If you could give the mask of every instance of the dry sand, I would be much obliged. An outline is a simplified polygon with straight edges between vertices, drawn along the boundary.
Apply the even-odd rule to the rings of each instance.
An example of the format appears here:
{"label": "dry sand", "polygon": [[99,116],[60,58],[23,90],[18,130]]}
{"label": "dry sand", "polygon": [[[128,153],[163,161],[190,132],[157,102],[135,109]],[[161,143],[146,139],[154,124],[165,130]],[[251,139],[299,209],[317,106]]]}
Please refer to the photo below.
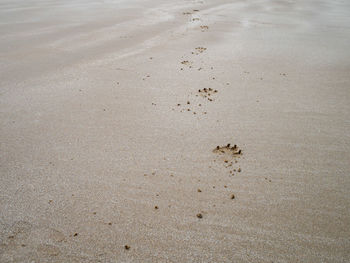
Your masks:
{"label": "dry sand", "polygon": [[[307,1],[302,0],[280,1],[257,0],[243,1],[217,0],[213,1],[129,0],[73,0],[0,0],[0,262],[350,262],[350,5],[348,1],[331,0]],[[229,143],[236,144],[242,152],[224,146]]]}

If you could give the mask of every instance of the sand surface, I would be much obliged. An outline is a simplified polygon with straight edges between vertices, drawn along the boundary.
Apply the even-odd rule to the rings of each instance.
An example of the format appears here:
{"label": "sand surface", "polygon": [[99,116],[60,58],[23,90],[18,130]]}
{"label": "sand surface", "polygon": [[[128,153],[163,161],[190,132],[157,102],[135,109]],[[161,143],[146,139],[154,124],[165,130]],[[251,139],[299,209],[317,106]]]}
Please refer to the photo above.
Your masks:
{"label": "sand surface", "polygon": [[100,0],[0,0],[0,262],[350,262],[350,2],[337,0],[248,0],[202,0]]}

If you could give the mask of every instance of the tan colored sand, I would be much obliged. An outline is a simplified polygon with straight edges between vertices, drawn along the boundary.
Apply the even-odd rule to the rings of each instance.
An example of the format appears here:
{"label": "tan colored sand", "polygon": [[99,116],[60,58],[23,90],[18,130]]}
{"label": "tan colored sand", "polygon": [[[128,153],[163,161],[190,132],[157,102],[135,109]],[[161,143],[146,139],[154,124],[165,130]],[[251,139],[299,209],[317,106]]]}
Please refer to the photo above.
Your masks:
{"label": "tan colored sand", "polygon": [[[345,1],[257,1],[169,1],[152,0],[114,1],[40,1],[36,0],[18,1],[0,0],[0,262],[348,262],[350,247],[350,48],[350,5]],[[213,149],[228,143],[237,144],[242,151],[242,156],[222,156]],[[219,91],[205,98],[197,91],[205,88]],[[191,61],[187,66],[181,61]]]}

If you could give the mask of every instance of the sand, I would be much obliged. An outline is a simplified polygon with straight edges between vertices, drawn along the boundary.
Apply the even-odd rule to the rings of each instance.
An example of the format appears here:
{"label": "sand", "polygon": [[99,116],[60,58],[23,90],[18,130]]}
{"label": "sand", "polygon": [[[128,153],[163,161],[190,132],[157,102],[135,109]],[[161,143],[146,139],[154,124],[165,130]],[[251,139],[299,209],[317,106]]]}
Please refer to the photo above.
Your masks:
{"label": "sand", "polygon": [[346,1],[329,0],[309,1],[269,1],[265,0],[235,1],[106,0],[102,1],[82,0],[21,1],[0,0],[0,262],[350,262],[350,234],[350,4]]}

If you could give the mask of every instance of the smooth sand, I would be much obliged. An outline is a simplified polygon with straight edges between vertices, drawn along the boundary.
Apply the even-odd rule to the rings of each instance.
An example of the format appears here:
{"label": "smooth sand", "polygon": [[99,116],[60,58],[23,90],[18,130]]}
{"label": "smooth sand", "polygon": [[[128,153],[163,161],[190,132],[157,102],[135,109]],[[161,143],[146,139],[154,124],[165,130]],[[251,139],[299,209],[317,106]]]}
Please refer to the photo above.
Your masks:
{"label": "smooth sand", "polygon": [[[346,1],[329,0],[319,1],[276,1],[259,0],[241,1],[219,0],[212,1],[134,0],[122,1],[60,0],[0,0],[0,262],[350,262],[350,4]],[[244,151],[241,157],[223,157],[212,150],[218,145],[222,146],[228,143],[236,144]],[[197,91],[205,88],[218,89],[210,101]]]}

